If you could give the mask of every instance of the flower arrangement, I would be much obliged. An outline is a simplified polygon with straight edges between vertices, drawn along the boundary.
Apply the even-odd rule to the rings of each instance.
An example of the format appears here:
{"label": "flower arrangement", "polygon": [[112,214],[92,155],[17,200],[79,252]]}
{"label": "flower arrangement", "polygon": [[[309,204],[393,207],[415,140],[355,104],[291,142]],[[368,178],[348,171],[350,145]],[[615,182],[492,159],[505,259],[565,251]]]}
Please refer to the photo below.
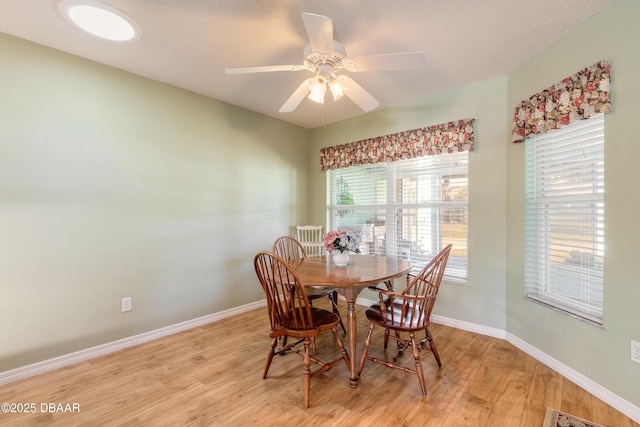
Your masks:
{"label": "flower arrangement", "polygon": [[346,251],[350,251],[359,254],[360,252],[359,245],[360,241],[360,237],[356,232],[344,230],[329,231],[323,239],[324,246],[328,253],[330,253],[336,250],[342,253]]}

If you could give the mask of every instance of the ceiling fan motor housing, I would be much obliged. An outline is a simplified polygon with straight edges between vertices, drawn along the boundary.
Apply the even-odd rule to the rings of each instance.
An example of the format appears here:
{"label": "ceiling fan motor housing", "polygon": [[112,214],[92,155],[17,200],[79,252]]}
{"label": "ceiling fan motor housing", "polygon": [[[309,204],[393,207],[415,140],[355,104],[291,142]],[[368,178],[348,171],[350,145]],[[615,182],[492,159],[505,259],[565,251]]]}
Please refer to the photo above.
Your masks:
{"label": "ceiling fan motor housing", "polygon": [[333,52],[314,52],[312,49],[310,44],[303,49],[304,62],[305,67],[328,78],[332,75],[330,74],[344,67],[343,61],[346,56],[346,52],[342,44],[334,40],[333,43]]}

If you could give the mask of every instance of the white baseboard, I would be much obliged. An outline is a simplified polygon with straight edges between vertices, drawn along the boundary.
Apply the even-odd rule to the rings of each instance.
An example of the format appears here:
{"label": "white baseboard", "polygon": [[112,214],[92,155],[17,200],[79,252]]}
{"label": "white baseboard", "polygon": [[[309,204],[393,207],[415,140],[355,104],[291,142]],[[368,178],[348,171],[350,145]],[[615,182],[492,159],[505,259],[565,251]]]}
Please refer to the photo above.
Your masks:
{"label": "white baseboard", "polygon": [[[433,323],[436,323],[480,334],[497,338],[504,339],[506,335],[504,330],[496,329],[468,322],[437,315],[433,314],[432,319]],[[358,298],[356,302],[358,305],[369,306],[379,301],[377,301],[362,298]]]}
{"label": "white baseboard", "polygon": [[[640,423],[640,408],[634,405],[630,402],[620,397],[604,387],[555,359],[512,334],[500,329],[488,327],[442,316],[433,315],[431,320],[435,323],[505,340],[529,355],[565,377],[575,383],[595,396],[635,421]],[[368,306],[378,301],[371,300],[362,298],[358,298],[357,304]]]}
{"label": "white baseboard", "polygon": [[578,385],[603,401],[632,419],[636,422],[640,423],[640,407],[636,406],[580,373],[536,348],[519,338],[507,332],[506,341],[507,341],[534,358]]}
{"label": "white baseboard", "polygon": [[[5,384],[33,376],[76,363],[186,330],[252,310],[266,305],[266,301],[262,300],[232,309],[194,319],[87,349],[0,373],[0,385]],[[433,322],[447,326],[505,340],[575,383],[603,401],[640,424],[640,408],[622,398],[590,379],[506,331],[442,316],[433,315]],[[368,306],[378,301],[359,298],[355,301],[360,305]]]}
{"label": "white baseboard", "polygon": [[489,327],[468,322],[437,315],[433,314],[432,317],[432,322],[459,329],[477,333],[483,335],[501,339],[506,339],[506,334],[504,330]]}
{"label": "white baseboard", "polygon": [[182,322],[172,325],[90,348],[11,370],[0,372],[0,385],[9,383],[67,366],[153,340],[216,321],[258,308],[266,306],[266,299],[231,309]]}

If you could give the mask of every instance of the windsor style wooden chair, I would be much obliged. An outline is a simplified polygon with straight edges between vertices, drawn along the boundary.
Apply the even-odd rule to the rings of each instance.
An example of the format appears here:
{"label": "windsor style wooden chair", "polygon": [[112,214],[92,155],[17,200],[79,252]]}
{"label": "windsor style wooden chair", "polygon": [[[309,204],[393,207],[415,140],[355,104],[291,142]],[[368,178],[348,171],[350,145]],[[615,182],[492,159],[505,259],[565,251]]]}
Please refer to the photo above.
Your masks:
{"label": "windsor style wooden chair", "polygon": [[[379,302],[370,306],[365,313],[370,323],[369,331],[364,344],[359,364],[358,375],[361,374],[366,360],[417,375],[423,396],[427,395],[423,369],[420,358],[420,353],[427,341],[439,367],[443,366],[435,343],[428,328],[431,322],[431,315],[452,246],[451,244],[440,251],[424,268],[421,272],[410,281],[405,289],[399,293],[389,289],[369,288],[378,292]],[[372,332],[376,326],[384,328],[384,347],[386,351],[389,338],[396,340],[398,347],[398,353],[390,360],[382,359],[369,355]],[[398,362],[405,350],[411,346],[415,365],[414,369],[404,366]],[[415,334],[421,331],[425,331],[426,335],[422,341],[417,342]],[[395,331],[392,336],[389,331]]]}
{"label": "windsor style wooden chair", "polygon": [[[271,346],[263,373],[263,380],[267,375],[275,354],[283,355],[290,351],[303,355],[304,399],[305,408],[309,408],[311,378],[319,373],[327,371],[341,361],[345,361],[346,367],[350,368],[350,359],[337,329],[340,319],[332,312],[311,306],[304,287],[298,275],[284,259],[270,252],[263,251],[257,254],[254,259],[254,265],[257,276],[265,292],[270,323],[270,330]],[[325,363],[310,354],[311,340],[316,338],[320,333],[329,329],[334,333],[341,357]],[[286,338],[290,337],[296,340],[277,349],[278,341],[281,337]],[[315,371],[311,371],[311,362],[320,366]],[[300,350],[296,347],[303,342],[304,350]]]}
{"label": "windsor style wooden chair", "polygon": [[[306,251],[302,244],[295,238],[288,236],[282,236],[275,240],[272,250],[274,253],[289,262],[293,260],[304,258],[307,256]],[[340,319],[340,325],[344,333],[346,334],[346,329],[343,323],[337,303],[338,301],[338,292],[331,288],[314,286],[305,288],[307,295],[312,305],[314,300],[327,297],[331,303],[333,311]]]}

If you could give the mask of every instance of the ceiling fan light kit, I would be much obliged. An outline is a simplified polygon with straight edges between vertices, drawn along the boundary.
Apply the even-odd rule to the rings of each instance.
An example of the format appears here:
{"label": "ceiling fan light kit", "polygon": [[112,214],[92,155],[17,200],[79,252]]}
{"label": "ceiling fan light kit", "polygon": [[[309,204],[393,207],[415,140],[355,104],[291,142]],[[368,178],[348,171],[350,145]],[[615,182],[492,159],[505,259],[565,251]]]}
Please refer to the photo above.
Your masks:
{"label": "ceiling fan light kit", "polygon": [[307,98],[317,103],[324,104],[324,100],[327,87],[328,86],[333,96],[334,101],[338,100],[347,93],[349,89],[345,84],[348,80],[347,76],[342,75],[336,77],[332,70],[333,70],[328,64],[319,64],[316,76],[309,83],[309,87],[310,93]]}
{"label": "ceiling fan light kit", "polygon": [[226,74],[238,74],[283,71],[297,71],[306,70],[312,72],[316,76],[304,80],[282,106],[279,111],[283,113],[294,111],[305,97],[317,103],[324,104],[327,85],[332,94],[335,102],[346,95],[361,109],[366,112],[376,108],[381,104],[373,96],[347,75],[338,75],[337,72],[344,69],[350,72],[411,70],[420,69],[426,64],[426,56],[421,52],[412,52],[372,55],[357,57],[348,57],[344,46],[333,38],[333,23],[330,18],[320,15],[309,13],[303,13],[302,17],[310,43],[303,49],[303,65],[274,65],[231,67],[225,68]]}
{"label": "ceiling fan light kit", "polygon": [[310,93],[307,98],[317,103],[324,104],[324,99],[326,91],[326,81],[321,78],[321,76],[317,76],[312,78],[308,85],[309,87]]}
{"label": "ceiling fan light kit", "polygon": [[333,81],[329,83],[329,88],[333,95],[334,101],[338,100],[347,93],[349,89],[346,85],[347,77],[343,75],[336,77]]}

